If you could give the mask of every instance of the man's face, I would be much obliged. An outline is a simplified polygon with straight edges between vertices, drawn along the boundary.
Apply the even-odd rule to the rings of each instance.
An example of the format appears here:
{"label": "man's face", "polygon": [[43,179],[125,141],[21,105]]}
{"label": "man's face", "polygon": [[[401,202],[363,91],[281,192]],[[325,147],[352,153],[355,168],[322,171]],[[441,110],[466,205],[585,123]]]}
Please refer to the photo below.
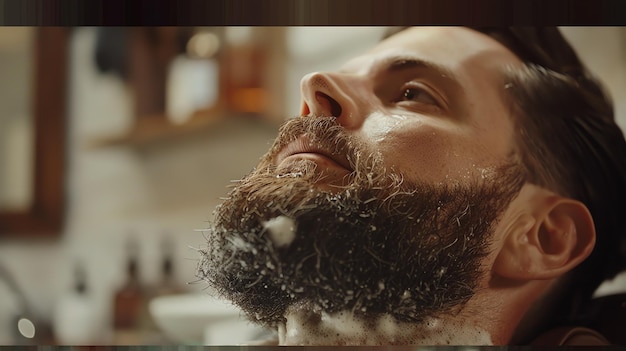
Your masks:
{"label": "man's face", "polygon": [[[511,152],[513,128],[508,109],[503,101],[504,85],[501,74],[506,66],[522,65],[517,57],[490,37],[466,28],[410,28],[385,40],[365,55],[355,58],[333,73],[312,73],[302,79],[303,115],[332,116],[351,134],[375,148],[383,155],[385,165],[403,174],[407,179],[443,183],[472,179],[482,176],[494,165],[499,163]],[[327,182],[342,183],[344,175],[350,172],[316,155],[299,153],[277,163],[304,158],[312,159],[335,177]]]}
{"label": "man's face", "polygon": [[396,321],[413,322],[455,311],[472,297],[484,269],[482,259],[488,254],[493,226],[511,199],[517,194],[522,182],[518,168],[511,160],[513,126],[501,97],[504,87],[498,76],[506,64],[519,64],[515,57],[497,43],[479,33],[463,28],[423,28],[406,30],[382,42],[370,52],[346,64],[339,73],[317,73],[303,78],[303,117],[285,123],[276,142],[253,173],[236,185],[227,199],[217,210],[216,222],[207,235],[208,245],[198,274],[261,323],[280,324],[291,309],[313,310],[309,323],[322,323],[319,314],[346,311],[374,324],[379,316],[390,316]]}

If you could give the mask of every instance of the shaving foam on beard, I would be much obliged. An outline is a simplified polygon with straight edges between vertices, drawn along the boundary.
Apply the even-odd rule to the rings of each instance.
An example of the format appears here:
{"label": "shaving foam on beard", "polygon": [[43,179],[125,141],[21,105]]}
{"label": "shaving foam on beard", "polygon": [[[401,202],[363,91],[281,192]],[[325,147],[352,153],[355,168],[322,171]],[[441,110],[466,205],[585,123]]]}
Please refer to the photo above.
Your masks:
{"label": "shaving foam on beard", "polygon": [[417,324],[397,322],[391,315],[387,314],[382,315],[372,322],[357,317],[350,311],[342,311],[331,314],[319,311],[312,312],[304,309],[291,309],[286,315],[286,323],[278,326],[279,345],[338,345],[347,346],[372,345],[493,345],[491,337],[487,331],[476,327],[470,327],[467,323],[435,318],[430,318],[423,323]]}

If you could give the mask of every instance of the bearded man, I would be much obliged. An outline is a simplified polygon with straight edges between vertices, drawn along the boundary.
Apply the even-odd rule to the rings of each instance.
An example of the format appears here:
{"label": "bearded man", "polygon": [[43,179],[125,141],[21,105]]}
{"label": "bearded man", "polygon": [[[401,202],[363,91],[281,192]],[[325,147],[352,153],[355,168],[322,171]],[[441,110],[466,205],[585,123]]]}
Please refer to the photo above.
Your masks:
{"label": "bearded man", "polygon": [[[612,203],[626,196],[626,142],[613,117],[611,104],[557,29],[451,28],[407,28],[389,36],[367,53],[348,62],[337,72],[315,72],[302,78],[302,117],[285,122],[274,144],[252,173],[240,181],[217,211],[197,275],[247,313],[251,320],[276,329],[280,345],[524,344],[565,323],[573,308],[588,300],[599,283],[625,268],[624,228]],[[571,328],[560,334],[563,343],[602,343],[607,341],[592,329]]]}

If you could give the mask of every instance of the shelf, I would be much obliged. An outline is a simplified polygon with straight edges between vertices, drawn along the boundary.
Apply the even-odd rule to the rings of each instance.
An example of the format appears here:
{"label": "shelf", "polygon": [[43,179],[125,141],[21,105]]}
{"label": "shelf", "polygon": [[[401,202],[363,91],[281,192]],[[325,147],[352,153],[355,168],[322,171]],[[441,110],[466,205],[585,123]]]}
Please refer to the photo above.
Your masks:
{"label": "shelf", "polygon": [[87,146],[92,149],[116,146],[143,146],[168,140],[189,136],[190,134],[208,130],[228,118],[237,118],[220,109],[208,109],[196,111],[186,122],[179,124],[174,123],[165,115],[154,115],[144,116],[137,118],[135,124],[131,130],[124,134],[100,137],[90,141]]}

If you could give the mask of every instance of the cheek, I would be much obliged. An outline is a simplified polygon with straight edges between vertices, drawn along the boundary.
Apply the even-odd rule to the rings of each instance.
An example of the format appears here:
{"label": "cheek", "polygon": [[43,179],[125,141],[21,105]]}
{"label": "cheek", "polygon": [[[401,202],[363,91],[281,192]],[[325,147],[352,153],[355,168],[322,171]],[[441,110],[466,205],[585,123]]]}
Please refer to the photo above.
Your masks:
{"label": "cheek", "polygon": [[423,127],[417,132],[410,133],[406,131],[389,133],[386,139],[379,142],[378,148],[383,155],[386,164],[410,179],[417,180],[440,181],[446,177],[450,170],[450,166],[454,164],[453,160],[457,154],[449,137],[438,131],[428,127]]}
{"label": "cheek", "polygon": [[[363,139],[378,144],[385,144],[390,134],[393,139],[395,134],[398,133],[398,130],[402,130],[407,123],[406,122],[409,117],[402,115],[390,114],[386,114],[379,112],[374,112],[365,120],[359,132]],[[411,128],[416,130],[421,127],[422,123],[418,120],[416,120],[411,122]]]}
{"label": "cheek", "polygon": [[376,146],[381,152],[387,166],[402,174],[409,179],[433,182],[442,182],[454,180],[468,180],[481,174],[488,163],[477,149],[479,149],[471,136],[465,134],[460,130],[443,130],[422,124],[419,128],[397,128],[387,133],[385,138],[378,141]]}

